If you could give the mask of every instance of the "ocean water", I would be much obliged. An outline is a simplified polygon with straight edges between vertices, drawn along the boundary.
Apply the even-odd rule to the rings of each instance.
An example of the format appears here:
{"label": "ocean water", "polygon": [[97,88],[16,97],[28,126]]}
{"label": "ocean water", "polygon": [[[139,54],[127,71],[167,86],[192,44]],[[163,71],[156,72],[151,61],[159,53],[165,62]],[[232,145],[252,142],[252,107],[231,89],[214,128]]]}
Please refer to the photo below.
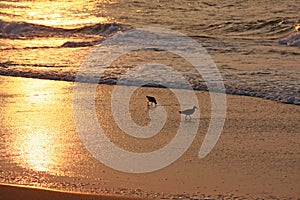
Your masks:
{"label": "ocean water", "polygon": [[[6,76],[15,76],[67,81],[74,81],[82,64],[93,50],[102,45],[104,41],[134,28],[147,27],[163,28],[177,31],[193,39],[203,46],[216,65],[222,76],[227,93],[252,96],[265,98],[285,103],[300,105],[300,46],[299,13],[300,5],[298,0],[266,0],[262,1],[254,0],[235,0],[219,1],[215,0],[197,1],[126,1],[122,0],[90,1],[52,1],[40,0],[38,1],[0,1],[0,74]],[[152,63],[161,63],[172,67],[184,75],[195,89],[206,90],[205,83],[202,78],[188,63],[178,56],[153,49],[130,53],[123,56],[108,66],[103,66],[104,71],[99,82],[114,84],[127,72],[134,70],[143,64]],[[150,78],[146,72],[131,78]],[[153,69],[150,73],[152,77],[162,73]]]}

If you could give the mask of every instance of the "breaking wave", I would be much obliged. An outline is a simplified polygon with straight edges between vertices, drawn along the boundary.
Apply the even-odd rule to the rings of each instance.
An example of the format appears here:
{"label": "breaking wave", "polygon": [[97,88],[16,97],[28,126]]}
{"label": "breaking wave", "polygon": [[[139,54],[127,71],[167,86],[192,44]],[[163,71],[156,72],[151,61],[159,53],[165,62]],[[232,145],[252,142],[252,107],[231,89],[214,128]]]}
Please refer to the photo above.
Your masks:
{"label": "breaking wave", "polygon": [[122,29],[122,26],[116,23],[95,24],[95,25],[86,26],[79,28],[70,29],[58,28],[41,25],[34,24],[25,22],[7,22],[0,20],[0,38],[27,38],[44,37],[67,36],[79,34],[96,35],[100,35],[105,36],[110,35]]}

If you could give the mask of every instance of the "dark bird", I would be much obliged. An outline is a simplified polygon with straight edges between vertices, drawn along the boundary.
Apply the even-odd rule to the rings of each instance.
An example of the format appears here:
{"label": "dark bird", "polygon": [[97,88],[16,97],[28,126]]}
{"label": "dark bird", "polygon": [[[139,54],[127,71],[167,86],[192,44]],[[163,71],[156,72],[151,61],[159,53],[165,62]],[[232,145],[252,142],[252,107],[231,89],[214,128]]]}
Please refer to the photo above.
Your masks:
{"label": "dark bird", "polygon": [[146,96],[146,97],[148,100],[147,104],[149,107],[149,103],[151,105],[152,104],[153,106],[153,103],[156,107],[157,102],[155,98],[151,96]]}
{"label": "dark bird", "polygon": [[195,105],[192,109],[182,110],[184,111],[179,111],[179,113],[185,115],[185,119],[187,119],[187,116],[189,116],[191,120],[191,115],[194,113],[197,108]]}

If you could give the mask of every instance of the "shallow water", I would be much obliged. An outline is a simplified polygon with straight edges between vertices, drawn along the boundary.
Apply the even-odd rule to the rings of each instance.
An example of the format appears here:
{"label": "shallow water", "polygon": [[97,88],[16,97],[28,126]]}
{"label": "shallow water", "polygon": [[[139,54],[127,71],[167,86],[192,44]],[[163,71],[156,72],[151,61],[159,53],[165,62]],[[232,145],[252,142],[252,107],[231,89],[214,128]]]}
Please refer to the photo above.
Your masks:
{"label": "shallow water", "polygon": [[[130,2],[119,0],[117,1],[87,1],[83,2],[71,1],[56,2],[50,1],[0,1],[1,12],[0,19],[0,49],[0,75],[6,75],[73,81],[80,66],[87,56],[97,45],[101,45],[104,39],[128,29],[143,27],[161,27],[178,31],[194,39],[201,44],[212,58],[221,73],[228,93],[262,97],[287,103],[300,104],[300,71],[298,63],[300,54],[299,41],[299,34],[296,30],[298,17],[299,4],[297,0],[279,1],[243,1],[231,0],[222,2],[213,0],[207,1],[134,1]],[[131,55],[120,58],[111,66],[105,69],[104,83],[114,83],[125,73],[143,63],[153,62],[167,64],[174,67],[186,77],[195,89],[206,89],[200,76],[178,59],[173,56],[156,55],[154,60],[147,52],[140,52],[139,55]]]}

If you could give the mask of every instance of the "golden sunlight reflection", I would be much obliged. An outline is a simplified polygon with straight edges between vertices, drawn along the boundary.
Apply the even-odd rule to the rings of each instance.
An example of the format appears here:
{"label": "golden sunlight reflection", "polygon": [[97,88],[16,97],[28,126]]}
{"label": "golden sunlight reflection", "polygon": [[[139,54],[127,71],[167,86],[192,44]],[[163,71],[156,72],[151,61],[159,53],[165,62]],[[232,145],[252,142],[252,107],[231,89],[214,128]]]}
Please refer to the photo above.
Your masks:
{"label": "golden sunlight reflection", "polygon": [[[56,38],[35,38],[34,40],[30,39],[26,40],[27,39],[22,40],[14,41],[16,40],[7,41],[7,45],[9,45],[12,47],[18,47],[18,46],[22,48],[27,47],[58,47],[71,39],[69,38],[60,38],[54,37]],[[80,39],[72,38],[72,41],[77,42],[77,41],[81,41]]]}
{"label": "golden sunlight reflection", "polygon": [[49,101],[49,97],[52,96],[48,93],[50,92],[45,91],[47,92],[34,92],[31,94],[30,95],[30,102],[33,103],[45,102]]}
{"label": "golden sunlight reflection", "polygon": [[109,17],[105,16],[104,4],[110,2],[104,1],[46,1],[6,2],[2,3],[14,7],[14,9],[4,6],[3,11],[4,13],[8,13],[7,19],[2,15],[0,19],[10,21],[11,16],[15,16],[15,21],[23,21],[43,25],[55,27],[61,27],[72,28],[79,27],[84,25],[88,25],[100,23],[104,23],[113,20]]}
{"label": "golden sunlight reflection", "polygon": [[38,82],[35,84],[27,85],[26,88],[27,91],[29,91],[27,94],[28,97],[29,95],[29,102],[32,103],[43,103],[39,105],[41,106],[46,105],[50,103],[52,103],[53,99],[53,91],[51,91],[47,90],[47,82],[42,82],[38,83]]}
{"label": "golden sunlight reflection", "polygon": [[[70,175],[68,168],[74,163],[73,158],[74,150],[78,147],[73,147],[74,141],[78,137],[75,135],[71,135],[70,126],[71,121],[66,110],[70,110],[61,99],[69,99],[70,94],[62,81],[58,84],[54,81],[14,78],[20,80],[5,85],[5,90],[17,95],[13,97],[12,102],[6,106],[4,104],[2,112],[4,116],[9,116],[4,123],[9,131],[5,133],[7,143],[5,147],[7,152],[11,155],[12,161],[22,167],[37,171],[47,172],[51,174]],[[68,101],[67,105],[71,105]]]}
{"label": "golden sunlight reflection", "polygon": [[53,144],[51,144],[53,140],[53,136],[49,135],[45,130],[41,130],[36,132],[24,135],[24,137],[20,138],[20,145],[20,155],[22,155],[23,161],[24,162],[31,168],[38,171],[50,171],[51,169],[51,165],[52,165],[56,162],[55,157],[55,149],[52,148]]}

